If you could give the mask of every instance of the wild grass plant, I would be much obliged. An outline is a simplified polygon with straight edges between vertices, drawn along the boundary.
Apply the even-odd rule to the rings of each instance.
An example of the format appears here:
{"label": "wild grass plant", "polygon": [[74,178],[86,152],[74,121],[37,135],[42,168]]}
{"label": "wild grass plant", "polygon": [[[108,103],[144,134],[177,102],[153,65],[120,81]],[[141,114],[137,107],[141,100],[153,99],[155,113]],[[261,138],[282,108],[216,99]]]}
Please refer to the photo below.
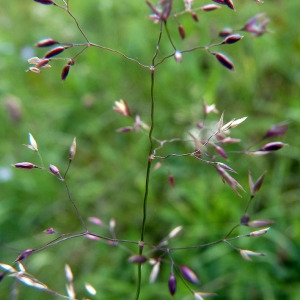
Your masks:
{"label": "wild grass plant", "polygon": [[[6,291],[12,291],[11,299],[17,299],[21,283],[32,287],[34,297],[39,298],[42,290],[52,296],[68,298],[157,299],[171,296],[190,299],[200,299],[219,295],[222,299],[223,288],[230,288],[231,280],[224,280],[222,272],[237,267],[227,255],[232,254],[239,257],[239,263],[261,262],[265,259],[264,238],[274,223],[267,215],[257,214],[263,204],[253,202],[268,174],[251,167],[266,159],[266,154],[276,157],[275,152],[287,145],[282,141],[288,126],[287,122],[271,123],[248,141],[241,128],[251,123],[251,115],[245,115],[241,110],[237,116],[231,116],[231,107],[224,99],[216,106],[200,81],[210,75],[210,86],[206,88],[226,90],[227,79],[239,75],[234,59],[237,52],[243,51],[237,46],[250,36],[262,39],[269,33],[269,18],[261,12],[252,15],[241,24],[217,28],[212,16],[223,10],[224,14],[239,13],[243,6],[236,7],[232,1],[216,1],[208,5],[191,1],[161,1],[157,3],[146,2],[135,18],[145,18],[149,35],[130,24],[121,24],[113,31],[120,12],[113,13],[116,5],[100,8],[104,18],[101,33],[105,36],[106,26],[110,34],[116,34],[116,47],[90,41],[89,31],[79,19],[71,1],[38,1],[34,4],[52,9],[51,15],[59,12],[70,18],[70,32],[76,31],[83,42],[71,42],[73,32],[66,42],[62,33],[59,38],[47,36],[36,42],[38,56],[29,57],[28,76],[35,76],[31,84],[45,81],[49,73],[58,69],[65,88],[84,89],[90,75],[95,81],[92,90],[81,99],[83,109],[60,112],[56,106],[46,116],[57,120],[53,114],[59,113],[65,121],[60,121],[65,129],[78,137],[68,139],[67,163],[51,154],[61,143],[66,144],[64,134],[55,139],[50,128],[49,150],[41,143],[31,129],[24,144],[35,156],[12,163],[23,174],[18,178],[33,176],[46,187],[50,175],[58,179],[51,187],[61,189],[58,194],[47,193],[51,203],[43,199],[43,210],[50,210],[51,217],[38,216],[34,219],[38,227],[46,225],[37,239],[29,242],[27,232],[21,232],[24,240],[7,247],[7,236],[3,247],[15,253],[14,264],[3,262],[2,280],[7,282],[11,276],[15,281]],[[32,272],[40,263],[44,266],[41,273],[49,271],[52,276],[64,268],[66,278],[58,277],[59,286],[55,288]],[[100,117],[92,111],[97,109],[95,95],[91,92],[99,86],[102,91],[101,97],[108,99],[107,110]],[[265,298],[265,293],[255,287],[259,278],[249,278],[249,299]],[[101,126],[107,134],[100,142],[94,137],[98,133],[92,118],[101,118]],[[19,210],[27,226],[34,220],[26,218],[31,213],[28,203]],[[84,65],[93,64],[95,56],[101,56],[100,65],[89,74]],[[241,173],[235,161],[238,156],[242,162],[248,161],[249,171]],[[199,64],[200,74],[188,69],[195,61]],[[227,266],[217,270],[217,259],[228,261]],[[80,285],[73,282],[82,271],[86,269]],[[91,50],[94,54],[83,64],[83,58]],[[52,249],[65,247],[67,255]],[[146,42],[147,54],[139,52]],[[262,264],[257,263],[254,268],[259,272]],[[81,167],[75,172],[77,158]],[[77,78],[67,87],[70,77]],[[119,85],[115,94],[104,90],[114,90]],[[94,180],[103,176],[103,183]],[[201,177],[210,177],[204,184]],[[44,196],[35,194],[35,201]],[[128,3],[127,14],[133,8]],[[109,163],[105,165],[100,161],[106,159]],[[205,277],[206,267],[210,276]],[[224,200],[224,205],[215,204]],[[76,269],[74,278],[71,269]],[[24,154],[18,151],[18,158]],[[238,288],[232,295],[238,295]],[[67,291],[62,291],[66,283]]]}

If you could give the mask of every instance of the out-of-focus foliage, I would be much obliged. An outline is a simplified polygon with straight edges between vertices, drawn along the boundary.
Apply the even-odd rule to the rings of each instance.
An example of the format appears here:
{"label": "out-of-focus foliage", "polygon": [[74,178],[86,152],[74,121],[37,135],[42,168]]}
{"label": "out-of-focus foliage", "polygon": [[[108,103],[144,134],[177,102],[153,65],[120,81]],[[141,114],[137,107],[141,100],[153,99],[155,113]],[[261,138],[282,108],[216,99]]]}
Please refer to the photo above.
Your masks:
{"label": "out-of-focus foliage", "polygon": [[[162,139],[186,136],[187,132],[201,120],[203,98],[208,104],[215,103],[228,119],[248,116],[247,120],[234,131],[246,147],[258,142],[271,125],[285,121],[289,122],[289,130],[283,141],[291,146],[269,156],[252,157],[230,154],[228,164],[238,171],[237,179],[247,190],[242,200],[223,184],[215,170],[191,158],[173,158],[164,162],[168,166],[152,172],[146,232],[146,240],[155,244],[175,227],[183,224],[183,232],[172,242],[172,246],[186,246],[209,242],[222,238],[233,225],[239,222],[245,208],[248,195],[247,182],[248,168],[256,179],[266,170],[265,181],[250,210],[252,219],[270,219],[276,222],[266,236],[256,239],[238,241],[237,246],[266,253],[266,257],[245,261],[238,254],[224,244],[202,249],[177,252],[174,258],[177,263],[191,266],[201,278],[200,290],[217,292],[221,299],[296,299],[300,292],[299,275],[300,231],[299,152],[300,106],[299,102],[300,60],[299,6],[296,0],[266,1],[263,5],[250,1],[236,1],[236,13],[225,7],[214,12],[199,14],[199,23],[195,23],[188,15],[180,18],[186,32],[186,40],[181,42],[175,21],[170,20],[169,27],[179,48],[185,48],[195,44],[208,44],[221,28],[228,26],[238,29],[252,16],[264,10],[271,20],[270,27],[272,33],[255,39],[247,34],[238,44],[219,47],[234,61],[236,72],[232,73],[220,66],[214,58],[202,50],[184,54],[182,63],[177,65],[173,59],[158,67],[155,80],[156,116],[155,137]],[[3,1],[0,13],[0,115],[1,119],[0,176],[1,193],[0,210],[0,262],[11,263],[23,249],[39,247],[51,239],[41,231],[52,227],[61,232],[72,232],[82,230],[62,184],[53,177],[37,170],[25,171],[12,168],[11,164],[21,161],[39,162],[34,153],[23,146],[27,141],[28,132],[33,133],[46,164],[54,164],[63,170],[67,167],[68,149],[75,135],[77,139],[77,154],[69,174],[68,181],[73,198],[85,220],[91,216],[99,217],[107,223],[113,217],[116,221],[116,230],[118,238],[138,240],[140,236],[144,182],[148,151],[148,138],[138,133],[116,133],[117,128],[129,125],[124,118],[111,110],[115,100],[125,98],[133,112],[139,114],[145,122],[149,122],[149,100],[150,72],[111,53],[91,48],[77,60],[65,82],[61,83],[60,74],[63,64],[57,62],[40,74],[26,73],[28,57],[44,55],[43,49],[36,49],[33,45],[40,39],[48,37],[67,42],[83,41],[74,23],[63,10],[29,1]],[[133,299],[135,292],[136,267],[127,261],[128,254],[122,250],[88,240],[75,239],[34,255],[26,264],[27,270],[53,289],[65,293],[64,265],[68,263],[73,269],[78,298],[84,297],[84,283],[89,282],[96,288],[100,299]],[[150,11],[144,1],[83,1],[72,0],[71,9],[91,41],[120,51],[149,65],[155,48],[159,27],[146,18]],[[170,265],[164,265],[156,283],[149,284],[150,265],[144,267],[141,299],[168,299],[167,284]],[[17,288],[20,299],[53,299],[54,296],[19,284],[15,287],[12,278],[4,278],[0,285],[0,299],[9,299],[11,290]],[[191,151],[188,145],[171,144],[165,147],[164,153]],[[176,299],[192,299],[184,285],[179,283]],[[162,55],[173,53],[169,43],[162,43]],[[174,176],[176,183],[173,189],[168,182],[168,170]],[[210,117],[208,121],[217,122],[217,118]]]}

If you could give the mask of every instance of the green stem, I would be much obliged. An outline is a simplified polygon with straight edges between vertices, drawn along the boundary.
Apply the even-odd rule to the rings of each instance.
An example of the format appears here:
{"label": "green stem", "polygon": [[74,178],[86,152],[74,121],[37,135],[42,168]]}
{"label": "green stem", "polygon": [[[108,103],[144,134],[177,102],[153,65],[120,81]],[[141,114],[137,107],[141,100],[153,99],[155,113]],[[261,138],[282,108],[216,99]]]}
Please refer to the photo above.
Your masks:
{"label": "green stem", "polygon": [[[159,47],[162,35],[162,24],[161,22],[160,30],[157,43],[155,52],[152,59],[152,67],[150,68],[151,72],[151,79],[150,96],[151,102],[150,121],[151,123],[148,137],[150,145],[149,148],[148,160],[146,173],[145,184],[145,189],[143,203],[143,216],[141,232],[140,243],[139,254],[142,255],[144,246],[144,236],[146,224],[147,216],[147,206],[149,187],[150,180],[150,176],[152,161],[151,155],[152,155],[154,147],[153,141],[154,119],[154,107],[155,109],[154,100],[154,88],[155,60],[157,56],[159,51]],[[138,266],[138,272],[136,296],[135,300],[138,300],[140,295],[141,283],[141,263]]]}

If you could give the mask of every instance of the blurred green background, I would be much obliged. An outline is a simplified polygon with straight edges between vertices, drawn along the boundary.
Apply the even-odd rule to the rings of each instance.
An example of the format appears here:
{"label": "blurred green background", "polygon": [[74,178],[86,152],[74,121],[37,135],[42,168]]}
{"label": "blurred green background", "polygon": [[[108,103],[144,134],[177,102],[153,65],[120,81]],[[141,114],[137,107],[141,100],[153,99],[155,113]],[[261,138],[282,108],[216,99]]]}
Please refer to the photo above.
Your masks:
{"label": "blurred green background", "polygon": [[[241,147],[248,147],[258,142],[271,125],[285,121],[289,122],[289,130],[282,140],[290,146],[268,156],[254,157],[230,154],[226,163],[239,172],[235,177],[246,189],[242,199],[223,183],[214,169],[191,158],[174,158],[166,160],[161,168],[151,174],[145,241],[156,244],[175,227],[182,224],[184,230],[169,244],[178,247],[208,243],[223,237],[238,222],[244,211],[249,194],[247,174],[250,169],[255,179],[267,170],[265,181],[249,212],[252,219],[270,219],[276,222],[266,236],[255,239],[242,239],[233,243],[238,247],[264,253],[268,256],[255,258],[250,262],[243,260],[238,253],[224,244],[197,250],[178,251],[172,256],[177,264],[189,265],[199,276],[202,282],[193,289],[218,293],[218,299],[298,299],[300,292],[299,274],[300,268],[299,174],[300,118],[299,90],[300,74],[300,41],[299,22],[300,8],[296,0],[265,1],[263,5],[250,1],[236,1],[236,13],[225,7],[215,12],[199,13],[199,23],[195,23],[188,14],[179,18],[186,31],[186,39],[181,42],[175,20],[170,20],[169,27],[178,49],[208,44],[216,37],[219,30],[227,26],[239,29],[255,14],[263,11],[271,20],[269,28],[273,33],[254,39],[248,33],[240,43],[217,48],[234,60],[236,72],[232,73],[220,65],[214,57],[203,51],[196,51],[183,55],[183,62],[177,65],[172,58],[157,68],[155,83],[156,111],[154,136],[160,139],[182,138],[202,120],[202,102],[215,103],[220,111],[225,111],[225,120],[247,116],[247,120],[233,131],[233,136],[242,139]],[[0,115],[1,119],[0,176],[1,193],[0,210],[0,262],[11,264],[23,249],[40,247],[53,239],[42,231],[51,226],[62,233],[82,231],[80,224],[62,183],[45,172],[13,169],[10,164],[23,161],[40,162],[35,153],[21,145],[27,143],[28,132],[32,133],[38,143],[45,165],[53,164],[65,171],[68,161],[68,149],[75,135],[77,139],[77,154],[68,176],[68,182],[73,198],[85,221],[91,216],[100,218],[107,225],[112,217],[116,219],[116,237],[138,241],[140,237],[144,185],[148,151],[148,138],[140,133],[116,133],[117,128],[132,125],[130,121],[112,110],[115,100],[122,98],[126,100],[133,114],[137,114],[149,125],[150,93],[150,72],[114,54],[97,49],[90,49],[78,58],[65,82],[61,82],[60,75],[64,62],[52,62],[52,69],[44,69],[41,74],[26,73],[28,57],[44,55],[45,50],[33,47],[38,40],[49,37],[66,42],[80,42],[84,41],[71,18],[63,10],[28,1],[6,1],[1,4],[0,21]],[[98,293],[90,299],[135,299],[137,267],[127,261],[129,254],[121,249],[85,239],[74,239],[36,254],[26,261],[26,270],[57,292],[65,294],[64,264],[69,264],[74,272],[74,281],[78,299],[89,296],[83,287],[85,282],[92,284]],[[160,26],[147,19],[150,10],[143,1],[72,1],[70,7],[84,31],[92,42],[121,51],[147,65],[151,63]],[[166,287],[171,265],[163,264],[157,282],[149,284],[150,266],[146,263],[143,267],[143,281],[140,299],[172,299]],[[0,299],[53,299],[57,297],[15,282],[12,278],[5,277],[0,285]],[[187,143],[167,144],[160,154],[189,152],[193,149]],[[175,299],[194,299],[179,279]],[[164,33],[160,57],[171,54],[172,50]],[[103,235],[109,235],[105,228],[89,224],[90,230]],[[175,187],[171,187],[168,181],[169,172],[175,177]],[[183,1],[174,1],[175,8],[183,9]],[[209,116],[207,122],[217,123],[218,116]],[[204,5],[206,1],[195,1],[196,6]],[[247,228],[242,228],[235,233],[245,233]],[[137,253],[136,247],[130,246],[132,252]],[[12,291],[18,291],[18,296],[14,298]]]}

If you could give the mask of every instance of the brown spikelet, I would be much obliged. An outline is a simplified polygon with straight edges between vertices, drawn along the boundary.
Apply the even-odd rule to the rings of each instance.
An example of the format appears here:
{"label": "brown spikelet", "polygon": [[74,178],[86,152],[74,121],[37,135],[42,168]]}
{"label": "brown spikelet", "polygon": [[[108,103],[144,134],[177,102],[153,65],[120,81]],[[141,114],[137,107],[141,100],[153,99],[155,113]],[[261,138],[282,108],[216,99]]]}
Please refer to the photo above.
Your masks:
{"label": "brown spikelet", "polygon": [[284,122],[284,123],[273,125],[267,132],[264,136],[263,139],[265,139],[277,137],[283,137],[286,132],[288,128],[288,123]]}
{"label": "brown spikelet", "polygon": [[251,261],[251,259],[252,261],[251,256],[263,256],[266,254],[261,253],[248,250],[244,249],[240,249],[239,251],[242,257],[246,260]]}
{"label": "brown spikelet", "polygon": [[63,68],[61,74],[61,78],[63,82],[67,77],[69,73],[70,67],[69,63],[67,66],[66,64]]}
{"label": "brown spikelet", "polygon": [[172,187],[176,186],[175,185],[175,180],[173,175],[171,174],[169,174],[168,179],[169,183],[171,186]]}
{"label": "brown spikelet", "polygon": [[172,296],[174,295],[176,291],[177,285],[176,276],[175,278],[174,274],[171,274],[169,278],[168,283],[169,291]]}
{"label": "brown spikelet", "polygon": [[201,7],[202,12],[203,11],[207,11],[206,12],[215,10],[220,8],[220,6],[213,4],[208,4]]}
{"label": "brown spikelet", "polygon": [[57,44],[59,43],[55,40],[51,38],[45,38],[47,39],[43,39],[36,43],[35,46],[38,47],[47,47],[52,46]]}
{"label": "brown spikelet", "polygon": [[70,58],[68,61],[68,65],[70,65],[70,66],[75,64],[75,63],[74,59]]}
{"label": "brown spikelet", "polygon": [[213,1],[220,4],[225,5],[225,1],[223,0],[211,0]]}
{"label": "brown spikelet", "polygon": [[46,65],[47,65],[50,60],[47,58],[43,58],[45,59],[41,59],[35,66],[36,68],[40,68],[45,66]]}
{"label": "brown spikelet", "polygon": [[196,12],[192,12],[191,15],[195,22],[199,22],[199,20],[198,16]]}
{"label": "brown spikelet", "polygon": [[248,222],[247,226],[251,227],[255,227],[253,228],[258,227],[269,226],[275,223],[274,221],[270,220],[254,220],[249,222]]}
{"label": "brown spikelet", "polygon": [[225,159],[229,158],[228,157],[224,149],[221,147],[217,145],[215,147],[220,156],[224,158]]}
{"label": "brown spikelet", "polygon": [[195,284],[199,283],[199,279],[198,277],[193,270],[192,271],[189,267],[185,266],[181,266],[180,269],[183,276],[186,280],[190,282]]}
{"label": "brown spikelet", "polygon": [[175,61],[178,63],[181,63],[183,59],[182,54],[179,50],[176,50],[174,54]]}
{"label": "brown spikelet", "polygon": [[284,147],[285,146],[287,145],[281,142],[271,142],[266,144],[259,150],[264,151],[270,152],[275,151],[276,151]]}
{"label": "brown spikelet", "polygon": [[49,5],[54,4],[52,0],[34,0],[34,1],[45,5]]}
{"label": "brown spikelet", "polygon": [[263,183],[265,175],[265,171],[259,178],[253,185],[253,186],[251,190],[251,194],[254,195],[259,191]]}
{"label": "brown spikelet", "polygon": [[57,46],[59,47],[54,48],[45,54],[44,58],[49,58],[57,55],[61,53],[65,50],[65,47],[61,46]]}
{"label": "brown spikelet", "polygon": [[235,43],[239,41],[243,38],[243,36],[239,34],[231,34],[233,35],[228,35],[224,40],[222,43],[223,44],[231,44]]}
{"label": "brown spikelet", "polygon": [[233,30],[233,29],[229,27],[226,27],[222,29],[219,33],[219,37],[225,37],[231,34],[232,34]]}
{"label": "brown spikelet", "polygon": [[261,236],[265,234],[269,231],[270,228],[268,227],[269,228],[265,228],[263,229],[250,232],[249,235],[251,237],[257,237]]}
{"label": "brown spikelet", "polygon": [[183,24],[179,24],[178,26],[178,30],[181,37],[183,40],[185,37],[185,31],[182,25]]}
{"label": "brown spikelet", "polygon": [[147,260],[147,258],[145,256],[141,255],[133,255],[129,257],[128,261],[132,263],[138,264],[142,264],[146,262]]}
{"label": "brown spikelet", "polygon": [[28,249],[24,251],[17,257],[18,258],[14,261],[17,262],[23,260],[29,256],[30,255],[31,255],[34,250],[32,249]]}
{"label": "brown spikelet", "polygon": [[73,141],[69,149],[69,160],[73,160],[75,156],[76,152],[76,147],[77,149],[76,142],[76,137],[74,137]]}
{"label": "brown spikelet", "polygon": [[14,167],[24,169],[29,169],[38,168],[37,166],[32,163],[28,162],[21,162],[19,163],[13,164]]}
{"label": "brown spikelet", "polygon": [[217,59],[223,66],[232,71],[234,71],[234,66],[230,59],[225,55],[221,53],[211,53],[214,54]]}
{"label": "brown spikelet", "polygon": [[60,170],[54,165],[50,164],[49,167],[50,172],[55,175],[59,175],[60,174]]}
{"label": "brown spikelet", "polygon": [[240,223],[241,225],[248,226],[248,223],[250,219],[249,215],[245,214],[241,217]]}
{"label": "brown spikelet", "polygon": [[26,72],[40,73],[41,71],[39,68],[35,67],[29,67],[27,71]]}
{"label": "brown spikelet", "polygon": [[44,233],[49,234],[54,234],[57,232],[53,229],[55,228],[50,227],[52,228],[48,228],[43,231]]}
{"label": "brown spikelet", "polygon": [[224,4],[226,4],[230,9],[235,10],[234,4],[232,0],[224,0]]}

